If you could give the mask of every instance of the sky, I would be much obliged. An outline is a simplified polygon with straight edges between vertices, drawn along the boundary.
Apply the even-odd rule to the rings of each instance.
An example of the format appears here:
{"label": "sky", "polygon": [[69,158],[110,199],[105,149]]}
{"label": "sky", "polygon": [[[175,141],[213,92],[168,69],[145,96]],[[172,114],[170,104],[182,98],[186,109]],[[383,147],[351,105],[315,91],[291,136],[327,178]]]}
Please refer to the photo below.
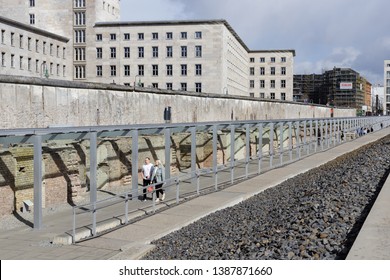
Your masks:
{"label": "sky", "polygon": [[383,85],[384,79],[384,59],[390,59],[390,0],[384,0],[141,0],[121,0],[121,21],[137,21],[144,20],[148,21],[169,20],[199,20],[226,19],[236,32],[250,49],[255,50],[284,49],[293,49],[297,52],[294,61],[294,74],[319,74],[334,67],[342,67],[351,68],[365,77],[374,85],[379,84]]}

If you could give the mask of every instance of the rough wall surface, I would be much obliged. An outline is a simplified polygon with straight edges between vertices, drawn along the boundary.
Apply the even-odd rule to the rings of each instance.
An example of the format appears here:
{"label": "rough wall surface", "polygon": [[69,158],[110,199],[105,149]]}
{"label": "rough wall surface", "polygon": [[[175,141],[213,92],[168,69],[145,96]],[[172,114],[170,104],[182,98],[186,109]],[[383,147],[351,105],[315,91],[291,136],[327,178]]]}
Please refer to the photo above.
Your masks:
{"label": "rough wall surface", "polygon": [[171,107],[172,113],[172,122],[180,123],[191,122],[201,122],[235,120],[295,119],[302,118],[330,118],[333,110],[333,117],[355,117],[357,112],[353,109],[332,109],[328,107],[271,100],[262,100],[253,98],[235,97],[226,95],[199,94],[145,89],[134,91],[133,87],[128,87],[115,85],[87,84],[59,81],[46,81],[39,83],[31,83],[40,79],[25,79],[25,84],[12,82],[2,76],[0,80],[0,128],[4,129],[21,128],[41,128],[51,126],[79,126],[114,125],[164,123],[163,115],[165,107]]}

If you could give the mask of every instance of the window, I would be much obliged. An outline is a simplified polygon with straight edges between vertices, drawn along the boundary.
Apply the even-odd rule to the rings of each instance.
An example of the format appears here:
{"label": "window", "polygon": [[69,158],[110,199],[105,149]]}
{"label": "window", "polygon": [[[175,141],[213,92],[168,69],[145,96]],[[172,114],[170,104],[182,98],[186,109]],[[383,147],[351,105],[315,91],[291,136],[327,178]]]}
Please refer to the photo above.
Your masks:
{"label": "window", "polygon": [[35,70],[38,74],[39,72],[39,60],[37,59],[35,63]]}
{"label": "window", "polygon": [[59,76],[60,70],[60,64],[57,64],[56,67],[56,75]]}
{"label": "window", "polygon": [[35,7],[35,0],[30,0],[29,3],[30,3],[30,7]]}
{"label": "window", "polygon": [[195,67],[195,72],[196,76],[201,76],[202,74],[202,65],[200,64],[196,64]]}
{"label": "window", "polygon": [[187,91],[187,83],[181,83],[181,90],[183,91]]}
{"label": "window", "polygon": [[96,49],[96,55],[97,59],[102,59],[103,55],[103,52],[101,47],[97,48]]}
{"label": "window", "polygon": [[85,7],[85,0],[75,0],[75,2],[74,6],[77,8],[81,8]]}
{"label": "window", "polygon": [[126,58],[130,58],[130,47],[124,47],[124,57]]}
{"label": "window", "polygon": [[32,41],[31,37],[28,37],[27,46],[29,51],[31,51],[31,39]]}
{"label": "window", "polygon": [[167,57],[173,57],[173,47],[172,46],[168,46],[166,47],[167,51]]}
{"label": "window", "polygon": [[173,65],[166,65],[166,75],[168,76],[172,76],[173,74]]}
{"label": "window", "polygon": [[271,67],[270,69],[270,73],[271,75],[275,75],[276,71],[275,72],[275,67]]}
{"label": "window", "polygon": [[265,93],[263,92],[260,93],[260,98],[265,98]]}
{"label": "window", "polygon": [[96,34],[96,41],[102,41],[102,37],[103,39],[102,35],[103,34]]}
{"label": "window", "polygon": [[167,90],[172,90],[173,88],[173,84],[171,83],[166,83],[166,86]]}
{"label": "window", "polygon": [[286,67],[281,67],[281,75],[286,75]]}
{"label": "window", "polygon": [[260,57],[260,63],[265,63],[265,57]]}
{"label": "window", "polygon": [[249,71],[251,76],[255,75],[255,68],[254,67],[250,67],[250,71]]}
{"label": "window", "polygon": [[143,58],[144,56],[144,47],[138,47],[138,58]]}
{"label": "window", "polygon": [[43,54],[46,54],[46,43],[44,40],[43,45]]}
{"label": "window", "polygon": [[158,83],[152,83],[152,88],[158,88]]}
{"label": "window", "polygon": [[286,93],[281,93],[281,100],[286,100]]}
{"label": "window", "polygon": [[85,43],[85,30],[75,30],[75,43]]}
{"label": "window", "polygon": [[250,80],[250,85],[249,86],[250,88],[254,88],[254,80]]}
{"label": "window", "polygon": [[39,51],[39,41],[37,38],[36,41],[35,47],[37,54]]}
{"label": "window", "polygon": [[130,65],[124,65],[124,76],[130,76]]}
{"label": "window", "polygon": [[85,48],[75,48],[75,61],[85,61]]}
{"label": "window", "polygon": [[11,54],[11,67],[14,68],[15,67],[14,63],[14,59],[15,55],[13,54]]}
{"label": "window", "polygon": [[144,40],[144,33],[138,33],[138,40]]}
{"label": "window", "polygon": [[271,80],[270,83],[270,88],[275,88],[275,80]]}
{"label": "window", "polygon": [[286,57],[281,57],[281,62],[286,62]]}
{"label": "window", "polygon": [[138,75],[140,76],[144,76],[144,65],[138,65]]}
{"label": "window", "polygon": [[5,52],[2,52],[1,55],[1,64],[4,68],[5,64],[5,54],[6,56]]}
{"label": "window", "polygon": [[74,19],[74,24],[77,26],[81,26],[85,25],[86,22],[85,17],[85,12],[77,12],[73,15],[75,16]]}
{"label": "window", "polygon": [[195,89],[197,93],[203,92],[202,91],[202,84],[200,83],[195,83]]}
{"label": "window", "polygon": [[181,67],[181,75],[183,76],[187,76],[187,65],[186,64],[182,64]]}
{"label": "window", "polygon": [[66,49],[67,48],[63,47],[63,59],[65,59],[66,55]]}
{"label": "window", "polygon": [[116,34],[115,33],[111,33],[110,36],[110,40],[112,41],[116,41]]}
{"label": "window", "polygon": [[31,71],[32,69],[32,64],[31,66],[32,59],[30,58],[28,58],[28,71]]}
{"label": "window", "polygon": [[275,99],[275,93],[270,93],[270,95],[271,99]]}
{"label": "window", "polygon": [[23,35],[19,35],[19,46],[22,50],[23,46]]}
{"label": "window", "polygon": [[110,58],[113,58],[111,59],[116,58],[116,48],[115,47],[111,47],[110,50]]}
{"label": "window", "polygon": [[281,88],[286,88],[286,80],[281,80]]}
{"label": "window", "polygon": [[265,67],[260,67],[260,75],[265,75]]}
{"label": "window", "polygon": [[275,58],[276,57],[271,57],[270,60],[273,64],[276,60],[275,59]]}
{"label": "window", "polygon": [[14,46],[14,37],[15,37],[13,32],[11,32],[11,35],[10,40],[11,46]]}
{"label": "window", "polygon": [[253,58],[250,58],[250,63],[254,63],[255,62],[255,58],[251,57]]}
{"label": "window", "polygon": [[75,78],[78,79],[85,79],[85,66],[81,65],[82,66],[75,66]]}
{"label": "window", "polygon": [[181,32],[181,37],[179,38],[183,39],[187,39],[187,32]]}
{"label": "window", "polygon": [[201,39],[202,37],[202,32],[198,31],[199,32],[195,32],[195,39]]}
{"label": "window", "polygon": [[53,63],[50,63],[50,75],[53,75],[54,65]]}
{"label": "window", "polygon": [[49,49],[50,55],[53,55],[53,45],[51,42],[50,45]]}
{"label": "window", "polygon": [[97,65],[96,68],[96,74],[98,77],[102,77],[103,72],[102,69],[102,65]]}
{"label": "window", "polygon": [[265,80],[260,80],[260,88],[265,88]]}
{"label": "window", "polygon": [[166,35],[166,39],[171,40],[173,39],[173,33],[171,32],[167,32]]}
{"label": "window", "polygon": [[187,57],[187,46],[181,46],[181,57]]}
{"label": "window", "polygon": [[158,76],[158,65],[152,65],[152,75],[154,76]]}
{"label": "window", "polygon": [[5,30],[1,30],[1,43],[4,44],[5,42]]}
{"label": "window", "polygon": [[159,38],[158,33],[152,33],[152,39],[154,40],[158,40],[158,36]]}
{"label": "window", "polygon": [[249,92],[249,96],[252,98],[254,98],[254,93],[252,91],[250,94]]}
{"label": "window", "polygon": [[152,57],[154,58],[158,58],[158,47],[154,46],[156,47],[152,47]]}
{"label": "window", "polygon": [[202,57],[202,46],[195,46],[195,56],[198,57]]}
{"label": "window", "polygon": [[67,66],[63,65],[63,75],[65,78],[66,74],[66,67]]}
{"label": "window", "polygon": [[111,77],[115,77],[116,75],[116,65],[111,65],[110,68],[110,73]]}
{"label": "window", "polygon": [[124,40],[128,41],[129,39],[130,41],[130,33],[124,33]]}
{"label": "window", "polygon": [[29,19],[30,25],[35,25],[35,14],[29,14]]}

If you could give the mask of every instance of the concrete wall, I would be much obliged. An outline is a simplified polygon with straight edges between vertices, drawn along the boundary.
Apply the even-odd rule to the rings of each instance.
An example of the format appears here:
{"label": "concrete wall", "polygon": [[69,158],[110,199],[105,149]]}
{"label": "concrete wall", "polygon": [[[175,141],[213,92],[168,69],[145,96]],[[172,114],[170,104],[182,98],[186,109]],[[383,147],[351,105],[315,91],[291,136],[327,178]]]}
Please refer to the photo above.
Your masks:
{"label": "concrete wall", "polygon": [[[25,128],[39,128],[57,125],[70,126],[113,125],[164,123],[163,116],[164,108],[168,106],[172,107],[172,122],[201,122],[216,121],[237,120],[255,120],[305,118],[322,118],[331,117],[331,108],[322,106],[314,106],[289,102],[283,102],[225,95],[207,94],[199,94],[187,92],[165,91],[145,89],[134,91],[132,87],[87,83],[81,83],[31,78],[20,78],[8,76],[0,76],[0,129]],[[356,114],[355,110],[334,108],[334,117],[352,117]]]}

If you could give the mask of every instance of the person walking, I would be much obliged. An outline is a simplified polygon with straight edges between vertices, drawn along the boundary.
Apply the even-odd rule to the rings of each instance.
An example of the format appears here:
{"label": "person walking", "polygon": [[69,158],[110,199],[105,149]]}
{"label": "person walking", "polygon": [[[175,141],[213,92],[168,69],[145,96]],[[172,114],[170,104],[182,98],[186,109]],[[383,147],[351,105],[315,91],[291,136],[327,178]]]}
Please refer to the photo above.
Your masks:
{"label": "person walking", "polygon": [[[155,163],[151,180],[152,183],[156,183],[156,188],[155,186],[156,192],[156,202],[159,202],[164,200],[165,198],[165,193],[163,189],[162,188],[163,185],[165,180],[165,169],[163,165],[160,160],[156,160]],[[160,193],[161,195],[161,200],[160,197]]]}
{"label": "person walking", "polygon": [[145,163],[142,167],[141,178],[142,176],[143,182],[143,196],[142,201],[146,201],[147,188],[151,183],[151,178],[153,174],[154,168],[153,164],[150,162],[150,158],[148,157],[145,158]]}

